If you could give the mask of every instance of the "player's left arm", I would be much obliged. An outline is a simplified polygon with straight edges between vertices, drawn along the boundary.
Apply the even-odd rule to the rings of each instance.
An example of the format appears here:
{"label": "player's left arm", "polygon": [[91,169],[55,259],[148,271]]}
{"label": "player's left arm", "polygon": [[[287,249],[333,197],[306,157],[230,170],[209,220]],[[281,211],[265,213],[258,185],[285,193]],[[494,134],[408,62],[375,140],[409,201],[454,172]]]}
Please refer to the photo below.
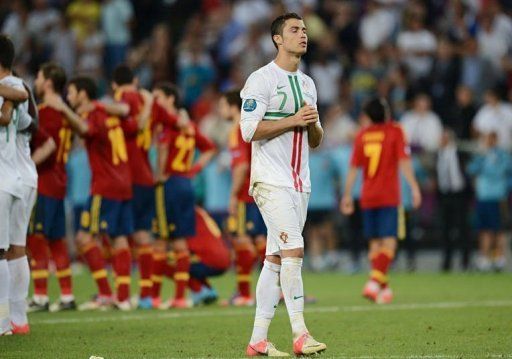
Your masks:
{"label": "player's left arm", "polygon": [[400,170],[404,176],[411,189],[412,194],[413,206],[414,208],[418,208],[421,204],[422,198],[420,188],[414,172],[412,161],[410,157],[410,148],[406,142],[405,137],[401,128],[398,128],[397,133],[397,139],[396,143],[397,145],[396,149],[398,154]]}
{"label": "player's left arm", "polygon": [[0,113],[0,126],[4,127],[8,126],[11,121],[13,112],[14,110],[14,103],[11,101],[4,101],[1,108]]}
{"label": "player's left arm", "polygon": [[197,160],[194,164],[191,170],[191,173],[194,174],[198,173],[212,160],[216,153],[217,149],[214,143],[196,129],[196,143],[197,147],[201,153]]}
{"label": "player's left arm", "polygon": [[121,102],[111,102],[109,103],[102,103],[106,112],[110,115],[122,117],[125,117],[129,115],[130,111],[130,107],[127,103]]}
{"label": "player's left arm", "polygon": [[137,118],[138,129],[143,130],[149,124],[152,113],[153,107],[153,103],[154,99],[151,93],[145,89],[140,89],[139,92],[143,99],[143,105],[141,110]]}
{"label": "player's left arm", "polygon": [[6,100],[12,101],[15,102],[22,102],[26,101],[29,97],[29,95],[27,91],[23,88],[16,88],[4,84],[0,84],[0,97],[2,97]]}
{"label": "player's left arm", "polygon": [[[323,138],[324,131],[320,123],[319,117],[317,117],[317,121],[309,124],[307,127],[308,137],[308,144],[311,148],[315,148],[320,145]],[[313,81],[310,78],[311,86],[314,90],[314,103],[313,105],[316,110],[317,94],[316,87]],[[306,101],[304,101],[304,105],[307,105]]]}

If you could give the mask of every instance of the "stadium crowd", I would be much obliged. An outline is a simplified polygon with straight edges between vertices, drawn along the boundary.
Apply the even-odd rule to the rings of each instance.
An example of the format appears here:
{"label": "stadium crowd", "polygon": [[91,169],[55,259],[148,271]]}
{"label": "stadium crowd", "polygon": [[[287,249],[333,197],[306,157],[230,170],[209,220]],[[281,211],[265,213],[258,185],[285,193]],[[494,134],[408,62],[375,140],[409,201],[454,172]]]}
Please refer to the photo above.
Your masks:
{"label": "stadium crowd", "polygon": [[[275,50],[268,34],[269,22],[279,14],[292,10],[303,15],[308,28],[309,50],[304,59],[304,70],[316,81],[320,117],[326,132],[322,147],[311,153],[312,192],[306,234],[309,267],[314,270],[334,269],[340,265],[339,250],[350,250],[354,270],[358,269],[363,245],[358,214],[346,219],[338,212],[338,200],[349,163],[352,142],[362,104],[369,97],[379,95],[388,98],[396,120],[401,123],[412,147],[415,168],[425,199],[421,210],[413,211],[409,193],[404,181],[402,193],[407,229],[404,244],[410,269],[415,269],[416,250],[420,248],[443,248],[442,270],[451,270],[454,253],[460,249],[462,269],[474,266],[484,271],[505,268],[505,234],[510,222],[507,210],[509,206],[512,138],[512,19],[509,14],[512,9],[507,1],[489,0],[413,1],[395,0],[352,1],[320,0],[248,0],[232,1],[210,0],[165,1],[91,0],[0,1],[0,30],[12,38],[17,52],[15,67],[17,74],[32,84],[42,63],[54,61],[62,66],[69,77],[79,74],[92,76],[98,83],[101,96],[112,99],[110,87],[114,67],[125,62],[133,69],[141,87],[149,89],[163,80],[177,83],[190,117],[220,150],[195,181],[196,197],[222,228],[228,213],[230,182],[229,155],[227,147],[230,124],[219,116],[218,100],[225,90],[241,88],[250,73],[273,58]],[[77,228],[79,214],[87,202],[89,187],[87,156],[82,143],[76,139],[68,162],[69,184],[67,198],[71,215],[69,228]],[[471,255],[478,246],[479,250],[474,262]]]}

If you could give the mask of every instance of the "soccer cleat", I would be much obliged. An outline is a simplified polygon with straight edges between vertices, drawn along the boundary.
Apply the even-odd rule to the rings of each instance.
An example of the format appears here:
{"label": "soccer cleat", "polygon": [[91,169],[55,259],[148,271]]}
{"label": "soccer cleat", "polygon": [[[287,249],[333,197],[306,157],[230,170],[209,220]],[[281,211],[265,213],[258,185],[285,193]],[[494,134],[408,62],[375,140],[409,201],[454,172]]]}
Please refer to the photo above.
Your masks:
{"label": "soccer cleat", "polygon": [[152,309],[153,307],[153,299],[150,297],[143,297],[145,298],[140,298],[138,301],[137,308],[146,310],[147,309]]}
{"label": "soccer cleat", "polygon": [[182,299],[173,299],[169,301],[169,308],[183,309],[187,309],[192,307],[192,303],[186,299],[184,298]]}
{"label": "soccer cleat", "polygon": [[380,291],[380,285],[376,282],[372,280],[369,280],[364,287],[362,295],[366,298],[373,302],[375,302]]}
{"label": "soccer cleat", "polygon": [[392,288],[387,287],[387,288],[381,290],[377,296],[376,301],[377,304],[388,304],[392,302],[393,298],[393,293],[391,289]]}
{"label": "soccer cleat", "polygon": [[25,335],[30,333],[30,327],[28,323],[27,323],[23,325],[16,325],[15,323],[11,322],[12,334],[19,335]]}
{"label": "soccer cleat", "polygon": [[119,302],[117,301],[114,302],[114,308],[121,311],[130,311],[132,310],[132,306],[129,300]]}
{"label": "soccer cleat", "polygon": [[152,300],[152,305],[154,309],[158,309],[162,306],[162,302],[161,297],[153,297]]}
{"label": "soccer cleat", "polygon": [[286,357],[290,356],[288,353],[277,350],[273,344],[269,342],[265,339],[255,344],[248,344],[246,351],[246,355],[250,357],[258,356],[279,357]]}
{"label": "soccer cleat", "polygon": [[52,304],[49,309],[50,313],[51,312],[72,311],[77,309],[76,301],[72,300],[68,302],[66,302],[60,300],[59,301]]}
{"label": "soccer cleat", "polygon": [[0,336],[8,336],[13,335],[13,332],[9,329],[3,332],[0,332]]}
{"label": "soccer cleat", "polygon": [[247,307],[254,306],[255,302],[254,298],[245,296],[237,295],[230,300],[230,304],[231,306],[240,307]]}
{"label": "soccer cleat", "polygon": [[35,299],[37,298],[33,298],[29,301],[27,311],[29,313],[38,312],[49,311],[49,302],[47,301],[40,301]]}
{"label": "soccer cleat", "polygon": [[198,306],[202,304],[208,305],[214,303],[218,298],[217,292],[212,288],[210,288],[206,286],[202,286],[200,291],[198,292],[191,292],[192,301],[194,306]]}
{"label": "soccer cleat", "polygon": [[78,306],[78,310],[81,311],[98,310],[105,311],[113,308],[113,300],[111,297],[105,296],[94,296],[93,299]]}
{"label": "soccer cleat", "polygon": [[310,334],[306,332],[306,333],[302,334],[299,338],[295,340],[293,344],[294,352],[297,356],[317,354],[324,351],[327,347],[326,344],[316,341]]}

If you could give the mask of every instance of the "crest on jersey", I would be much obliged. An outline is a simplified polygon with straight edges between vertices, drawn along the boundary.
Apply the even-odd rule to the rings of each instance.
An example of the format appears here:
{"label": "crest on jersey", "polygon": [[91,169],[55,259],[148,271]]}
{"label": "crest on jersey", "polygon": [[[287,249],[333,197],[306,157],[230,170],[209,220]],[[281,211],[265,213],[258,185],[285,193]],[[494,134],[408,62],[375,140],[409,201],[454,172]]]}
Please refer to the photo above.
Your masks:
{"label": "crest on jersey", "polygon": [[285,232],[281,232],[280,236],[279,237],[281,241],[285,244],[289,243],[288,242],[288,234]]}
{"label": "crest on jersey", "polygon": [[257,104],[256,100],[252,99],[248,99],[244,101],[243,106],[243,110],[246,112],[251,112],[255,110],[257,106]]}

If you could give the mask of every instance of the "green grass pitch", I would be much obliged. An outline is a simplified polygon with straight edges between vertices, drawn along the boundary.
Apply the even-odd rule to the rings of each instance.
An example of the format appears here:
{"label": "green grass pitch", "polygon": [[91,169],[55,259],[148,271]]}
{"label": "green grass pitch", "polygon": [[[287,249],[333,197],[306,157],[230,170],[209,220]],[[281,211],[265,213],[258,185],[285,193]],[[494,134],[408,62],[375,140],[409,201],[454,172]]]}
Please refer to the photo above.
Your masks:
{"label": "green grass pitch", "polygon": [[[392,274],[392,283],[395,293],[395,302],[387,306],[377,306],[367,302],[359,296],[365,280],[364,275],[350,276],[335,274],[316,274],[304,273],[306,294],[317,297],[319,303],[306,305],[306,322],[313,336],[329,345],[322,357],[330,358],[512,358],[512,277],[511,273],[496,275],[464,274]],[[32,333],[27,336],[0,337],[0,358],[88,358],[92,355],[109,358],[244,357],[244,351],[251,332],[254,308],[224,308],[215,305],[193,309],[160,311],[37,313],[30,315]],[[284,305],[280,305],[271,326],[269,336],[279,349],[291,352],[292,348],[290,326]],[[96,289],[88,274],[75,276],[74,286],[78,301],[86,300]],[[228,297],[233,289],[234,276],[228,275],[213,281],[222,298]],[[168,282],[163,289],[169,295],[172,287]],[[50,287],[55,293],[56,284],[53,280]]]}

